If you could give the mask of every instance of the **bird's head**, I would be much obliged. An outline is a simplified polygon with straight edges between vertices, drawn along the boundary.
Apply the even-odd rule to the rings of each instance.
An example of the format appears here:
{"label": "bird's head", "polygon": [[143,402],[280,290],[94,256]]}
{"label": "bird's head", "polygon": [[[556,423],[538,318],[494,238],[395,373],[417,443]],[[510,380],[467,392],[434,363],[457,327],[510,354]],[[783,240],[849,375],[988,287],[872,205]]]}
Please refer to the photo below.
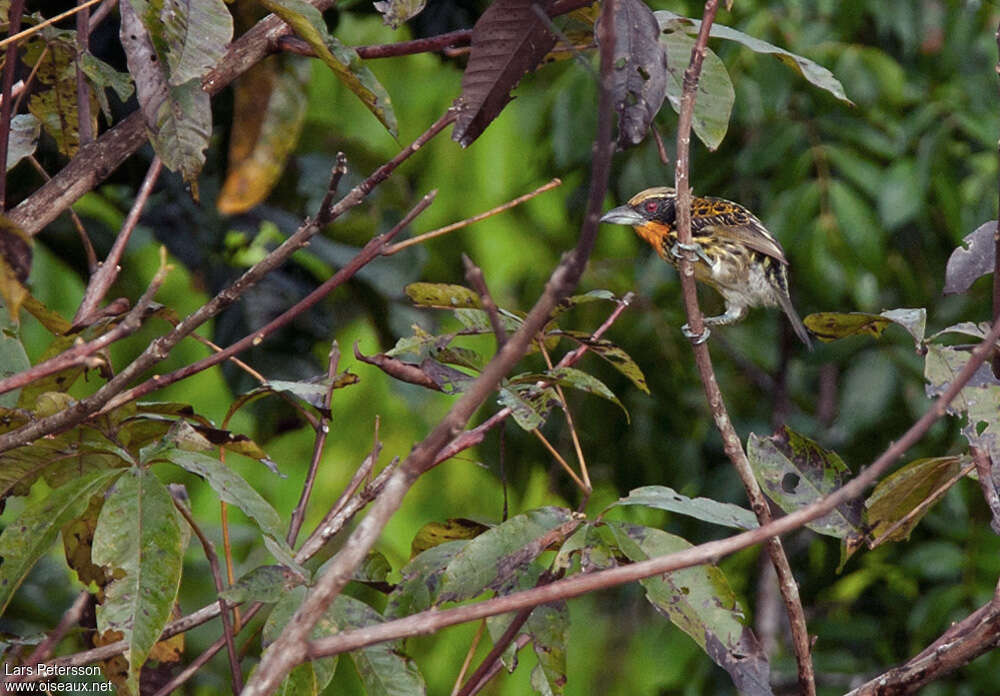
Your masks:
{"label": "bird's head", "polygon": [[676,214],[676,189],[669,187],[653,187],[640,192],[631,198],[626,205],[617,207],[607,212],[599,221],[603,222],[641,227],[651,222],[661,223],[670,226],[675,222]]}

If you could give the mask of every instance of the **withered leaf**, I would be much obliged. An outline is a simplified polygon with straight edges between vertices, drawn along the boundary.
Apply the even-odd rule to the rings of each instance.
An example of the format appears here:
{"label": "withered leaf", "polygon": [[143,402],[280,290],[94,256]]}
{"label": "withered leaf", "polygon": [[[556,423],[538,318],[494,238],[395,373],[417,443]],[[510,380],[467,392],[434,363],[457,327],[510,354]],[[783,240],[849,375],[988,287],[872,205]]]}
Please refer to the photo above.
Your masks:
{"label": "withered leaf", "polygon": [[480,17],[473,29],[469,62],[462,79],[462,93],[454,104],[458,113],[452,137],[465,148],[475,141],[512,98],[509,93],[519,82],[523,76],[538,65],[555,44],[556,38],[549,30],[546,23],[533,8],[533,4],[543,11],[548,11],[551,1],[536,2],[532,0],[495,0]]}

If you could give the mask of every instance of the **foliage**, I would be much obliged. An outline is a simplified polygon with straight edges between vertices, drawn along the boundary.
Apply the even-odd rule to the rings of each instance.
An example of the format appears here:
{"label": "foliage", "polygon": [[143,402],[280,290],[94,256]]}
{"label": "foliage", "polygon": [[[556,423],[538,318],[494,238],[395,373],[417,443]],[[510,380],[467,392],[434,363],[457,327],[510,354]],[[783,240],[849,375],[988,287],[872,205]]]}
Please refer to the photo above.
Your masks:
{"label": "foliage", "polygon": [[[123,693],[152,693],[219,638],[221,622],[171,638],[171,621],[200,607],[218,617],[219,598],[242,607],[237,647],[253,633],[242,677],[253,681],[309,592],[345,555],[395,485],[413,485],[372,549],[345,577],[346,589],[315,615],[310,637],[323,642],[517,597],[518,593],[626,568],[759,526],[716,434],[680,326],[685,320],[677,281],[629,235],[603,228],[577,292],[560,299],[513,369],[498,377],[473,422],[456,428],[425,471],[406,468],[448,410],[471,399],[530,319],[530,308],[584,224],[596,119],[595,57],[608,30],[616,33],[610,92],[618,126],[611,190],[615,200],[672,180],[673,137],[659,147],[650,129],[673,134],[702,5],[621,0],[615,22],[595,27],[600,6],[561,15],[565,4],[494,0],[470,31],[435,45],[434,15],[451,3],[377,2],[373,8],[275,0],[264,3],[299,37],[254,36],[252,11],[211,0],[177,4],[132,0],[106,21],[122,28],[81,42],[70,21],[36,31],[17,45],[30,84],[7,125],[7,216],[0,231],[3,379],[32,376],[0,395],[0,442],[67,418],[17,447],[1,445],[0,619],[9,666],[20,666],[83,588],[97,609],[57,643],[60,656],[123,640],[124,658],[101,664]],[[788,514],[826,498],[870,464],[949,388],[988,334],[997,186],[994,11],[941,1],[893,4],[748,0],[721,11],[711,31],[694,112],[693,188],[740,202],[756,212],[788,252],[793,297],[822,346],[801,354],[768,310],[714,333],[710,343],[726,405],[764,493]],[[298,665],[282,681],[281,693],[439,694],[451,690],[465,656],[491,674],[492,693],[781,693],[797,679],[793,648],[765,618],[779,611],[756,547],[570,599],[568,595],[421,638],[422,629]],[[841,693],[910,659],[991,598],[1000,568],[1000,388],[994,359],[977,368],[939,421],[872,490],[783,538],[812,633],[819,694]],[[557,175],[563,187],[439,239],[393,250],[398,223],[424,192],[437,188],[435,202],[410,226],[430,229],[472,216]],[[141,152],[116,170],[95,154],[136,110],[143,116],[129,153],[147,138],[167,168],[147,201],[138,186],[153,154]],[[93,177],[73,195],[84,237],[66,215],[46,226],[22,212],[63,185],[59,177],[81,162]],[[955,672],[934,673],[933,693],[984,693],[994,686],[996,651]],[[234,679],[224,650],[192,676],[189,693],[219,693]],[[373,175],[452,106],[455,142],[432,137],[380,175]],[[73,317],[98,284],[97,260],[121,269],[100,290],[132,301]],[[244,364],[217,365],[187,332],[196,328],[223,348],[245,339]],[[217,543],[226,569],[211,569],[180,510],[190,506],[198,536]],[[414,54],[374,59],[401,46],[410,31],[433,27]],[[323,298],[310,295],[338,271],[347,277]],[[108,257],[118,234],[133,234],[123,257]],[[58,177],[49,187],[32,178],[35,164]],[[157,264],[159,244],[170,250],[176,269]],[[355,346],[342,369],[338,345]],[[264,60],[265,44],[286,54]],[[235,77],[234,97],[218,90]]]}

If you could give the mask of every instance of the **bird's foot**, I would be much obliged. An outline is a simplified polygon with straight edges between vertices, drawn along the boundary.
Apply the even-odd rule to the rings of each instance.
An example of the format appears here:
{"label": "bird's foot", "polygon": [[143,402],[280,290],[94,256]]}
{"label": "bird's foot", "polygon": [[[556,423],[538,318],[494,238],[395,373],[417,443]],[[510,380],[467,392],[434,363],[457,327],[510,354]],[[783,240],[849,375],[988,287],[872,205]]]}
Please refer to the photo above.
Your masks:
{"label": "bird's foot", "polygon": [[688,324],[684,324],[681,328],[683,335],[690,340],[691,340],[694,345],[699,345],[706,342],[712,332],[708,326],[703,326],[703,332],[699,334],[692,331]]}
{"label": "bird's foot", "polygon": [[681,259],[686,257],[685,252],[693,252],[695,256],[705,262],[708,266],[712,266],[712,262],[702,246],[702,245],[696,242],[689,244],[685,244],[678,241],[669,249],[670,254],[676,258]]}

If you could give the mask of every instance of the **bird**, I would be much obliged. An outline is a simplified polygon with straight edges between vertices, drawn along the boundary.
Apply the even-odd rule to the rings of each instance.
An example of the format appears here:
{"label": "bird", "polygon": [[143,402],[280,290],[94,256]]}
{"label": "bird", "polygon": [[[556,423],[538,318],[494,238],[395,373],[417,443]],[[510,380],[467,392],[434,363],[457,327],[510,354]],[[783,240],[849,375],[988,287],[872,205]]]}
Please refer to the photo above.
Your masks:
{"label": "bird", "polygon": [[677,195],[673,187],[652,187],[639,192],[624,205],[611,209],[600,218],[601,222],[631,226],[638,235],[653,247],[661,258],[676,268],[687,251],[693,254],[694,278],[718,291],[725,301],[725,313],[704,318],[705,332],[694,335],[686,324],[682,329],[685,335],[698,343],[705,342],[710,332],[709,326],[729,325],[744,319],[750,307],[777,306],[784,311],[796,335],[811,350],[812,346],[809,334],[792,304],[788,279],[788,261],[781,246],[755,215],[741,205],[722,198],[693,196],[691,203],[692,245],[680,244],[675,226]]}

